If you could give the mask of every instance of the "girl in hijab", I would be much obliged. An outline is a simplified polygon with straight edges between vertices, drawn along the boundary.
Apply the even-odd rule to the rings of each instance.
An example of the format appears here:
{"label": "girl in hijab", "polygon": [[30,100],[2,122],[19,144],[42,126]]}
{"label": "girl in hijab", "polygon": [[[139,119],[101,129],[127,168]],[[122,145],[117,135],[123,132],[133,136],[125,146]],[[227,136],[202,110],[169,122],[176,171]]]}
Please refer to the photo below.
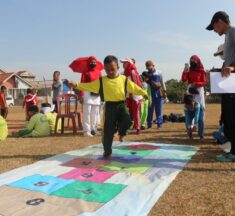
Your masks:
{"label": "girl in hijab", "polygon": [[[134,128],[136,129],[136,133],[137,135],[140,134],[141,121],[140,116],[141,108],[142,96],[136,96],[136,95],[127,94],[127,105],[131,116],[134,122]],[[125,76],[140,87],[141,87],[141,83],[139,75],[136,67],[132,59],[130,59],[126,58],[126,59],[120,61],[123,63],[124,73]]]}
{"label": "girl in hijab", "polygon": [[184,70],[182,74],[182,81],[185,82],[187,81],[188,83],[188,88],[187,93],[189,94],[193,94],[195,98],[196,101],[200,103],[203,107],[205,110],[205,103],[204,88],[206,85],[206,73],[204,69],[204,67],[200,59],[197,55],[193,55],[190,59],[190,66],[187,64],[185,64],[185,66]]}

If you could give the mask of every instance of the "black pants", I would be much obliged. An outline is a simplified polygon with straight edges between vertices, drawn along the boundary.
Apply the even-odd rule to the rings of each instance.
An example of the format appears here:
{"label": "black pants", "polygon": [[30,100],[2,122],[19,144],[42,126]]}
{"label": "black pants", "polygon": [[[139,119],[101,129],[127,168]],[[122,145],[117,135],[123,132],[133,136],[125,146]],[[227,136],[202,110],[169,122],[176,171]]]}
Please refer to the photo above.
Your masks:
{"label": "black pants", "polygon": [[8,109],[0,109],[0,115],[4,118],[6,119],[8,111],[6,110]]}
{"label": "black pants", "polygon": [[[53,105],[55,105],[54,112],[58,113],[58,106],[57,101],[53,101]],[[60,103],[61,105],[61,102]]]}
{"label": "black pants", "polygon": [[104,151],[104,155],[107,156],[111,154],[112,154],[112,144],[114,135],[117,128],[120,136],[125,136],[132,123],[131,124],[131,119],[127,108],[124,102],[106,102],[105,107],[105,116],[104,123],[103,138],[102,142],[103,142]]}
{"label": "black pants", "polygon": [[224,124],[224,132],[226,137],[231,143],[231,153],[235,155],[235,94],[226,94],[222,96],[222,120]]}

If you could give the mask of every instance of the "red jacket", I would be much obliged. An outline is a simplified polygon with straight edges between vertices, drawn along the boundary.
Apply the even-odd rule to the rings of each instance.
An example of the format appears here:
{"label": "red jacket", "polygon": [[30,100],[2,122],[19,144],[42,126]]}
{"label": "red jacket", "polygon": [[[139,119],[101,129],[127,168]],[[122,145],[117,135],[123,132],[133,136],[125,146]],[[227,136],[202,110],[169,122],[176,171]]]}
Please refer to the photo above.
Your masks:
{"label": "red jacket", "polygon": [[32,95],[33,94],[27,94],[24,98],[23,104],[23,108],[26,107],[26,111],[28,112],[28,110],[31,106],[36,105],[37,107],[38,103],[38,102],[36,94]]}
{"label": "red jacket", "polygon": [[207,81],[206,78],[206,73],[202,64],[201,61],[198,56],[195,55],[190,58],[197,62],[198,67],[195,69],[189,69],[189,71],[184,71],[182,74],[182,81],[185,82],[187,81],[190,84],[194,84],[198,87],[203,87],[205,86]]}

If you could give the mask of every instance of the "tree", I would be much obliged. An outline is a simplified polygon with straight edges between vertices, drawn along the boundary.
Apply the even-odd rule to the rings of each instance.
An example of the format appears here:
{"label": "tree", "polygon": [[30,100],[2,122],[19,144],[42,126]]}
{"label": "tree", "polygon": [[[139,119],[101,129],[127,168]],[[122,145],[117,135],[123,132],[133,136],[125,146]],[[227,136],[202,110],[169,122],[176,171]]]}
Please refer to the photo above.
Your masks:
{"label": "tree", "polygon": [[171,80],[166,81],[165,86],[166,84],[167,94],[168,98],[170,102],[175,103],[181,103],[183,102],[183,98],[185,93],[187,89],[187,83],[184,83],[179,81],[175,79],[171,79]]}

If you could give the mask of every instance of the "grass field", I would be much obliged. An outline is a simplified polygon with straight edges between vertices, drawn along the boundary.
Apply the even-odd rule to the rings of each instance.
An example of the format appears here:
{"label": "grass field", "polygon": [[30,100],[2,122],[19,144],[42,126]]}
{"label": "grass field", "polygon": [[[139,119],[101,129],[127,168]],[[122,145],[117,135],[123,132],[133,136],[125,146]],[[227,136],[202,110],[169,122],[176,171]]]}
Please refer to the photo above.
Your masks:
{"label": "grass field", "polygon": [[[206,129],[205,134],[205,139],[202,143],[196,138],[193,140],[187,140],[184,124],[180,123],[168,123],[164,125],[163,129],[159,130],[155,127],[150,130],[146,130],[141,135],[137,136],[133,134],[128,135],[127,140],[132,141],[136,140],[140,141],[160,143],[171,143],[198,146],[200,149],[183,171],[177,177],[157,203],[153,208],[149,215],[178,215],[182,216],[191,215],[206,215],[210,216],[221,215],[235,215],[235,163],[220,163],[215,160],[216,155],[222,153],[211,137],[212,132],[218,128],[218,124],[220,113],[220,105],[207,105],[205,124]],[[0,173],[19,167],[33,163],[37,161],[51,156],[80,148],[94,144],[100,143],[102,137],[87,138],[77,135],[70,135],[39,138],[10,138],[0,143]],[[15,130],[24,124],[24,113],[22,109],[18,107],[13,107],[9,112],[8,120],[11,130]],[[168,104],[164,106],[164,114],[177,113],[182,113],[183,109],[182,105],[174,105]]]}

